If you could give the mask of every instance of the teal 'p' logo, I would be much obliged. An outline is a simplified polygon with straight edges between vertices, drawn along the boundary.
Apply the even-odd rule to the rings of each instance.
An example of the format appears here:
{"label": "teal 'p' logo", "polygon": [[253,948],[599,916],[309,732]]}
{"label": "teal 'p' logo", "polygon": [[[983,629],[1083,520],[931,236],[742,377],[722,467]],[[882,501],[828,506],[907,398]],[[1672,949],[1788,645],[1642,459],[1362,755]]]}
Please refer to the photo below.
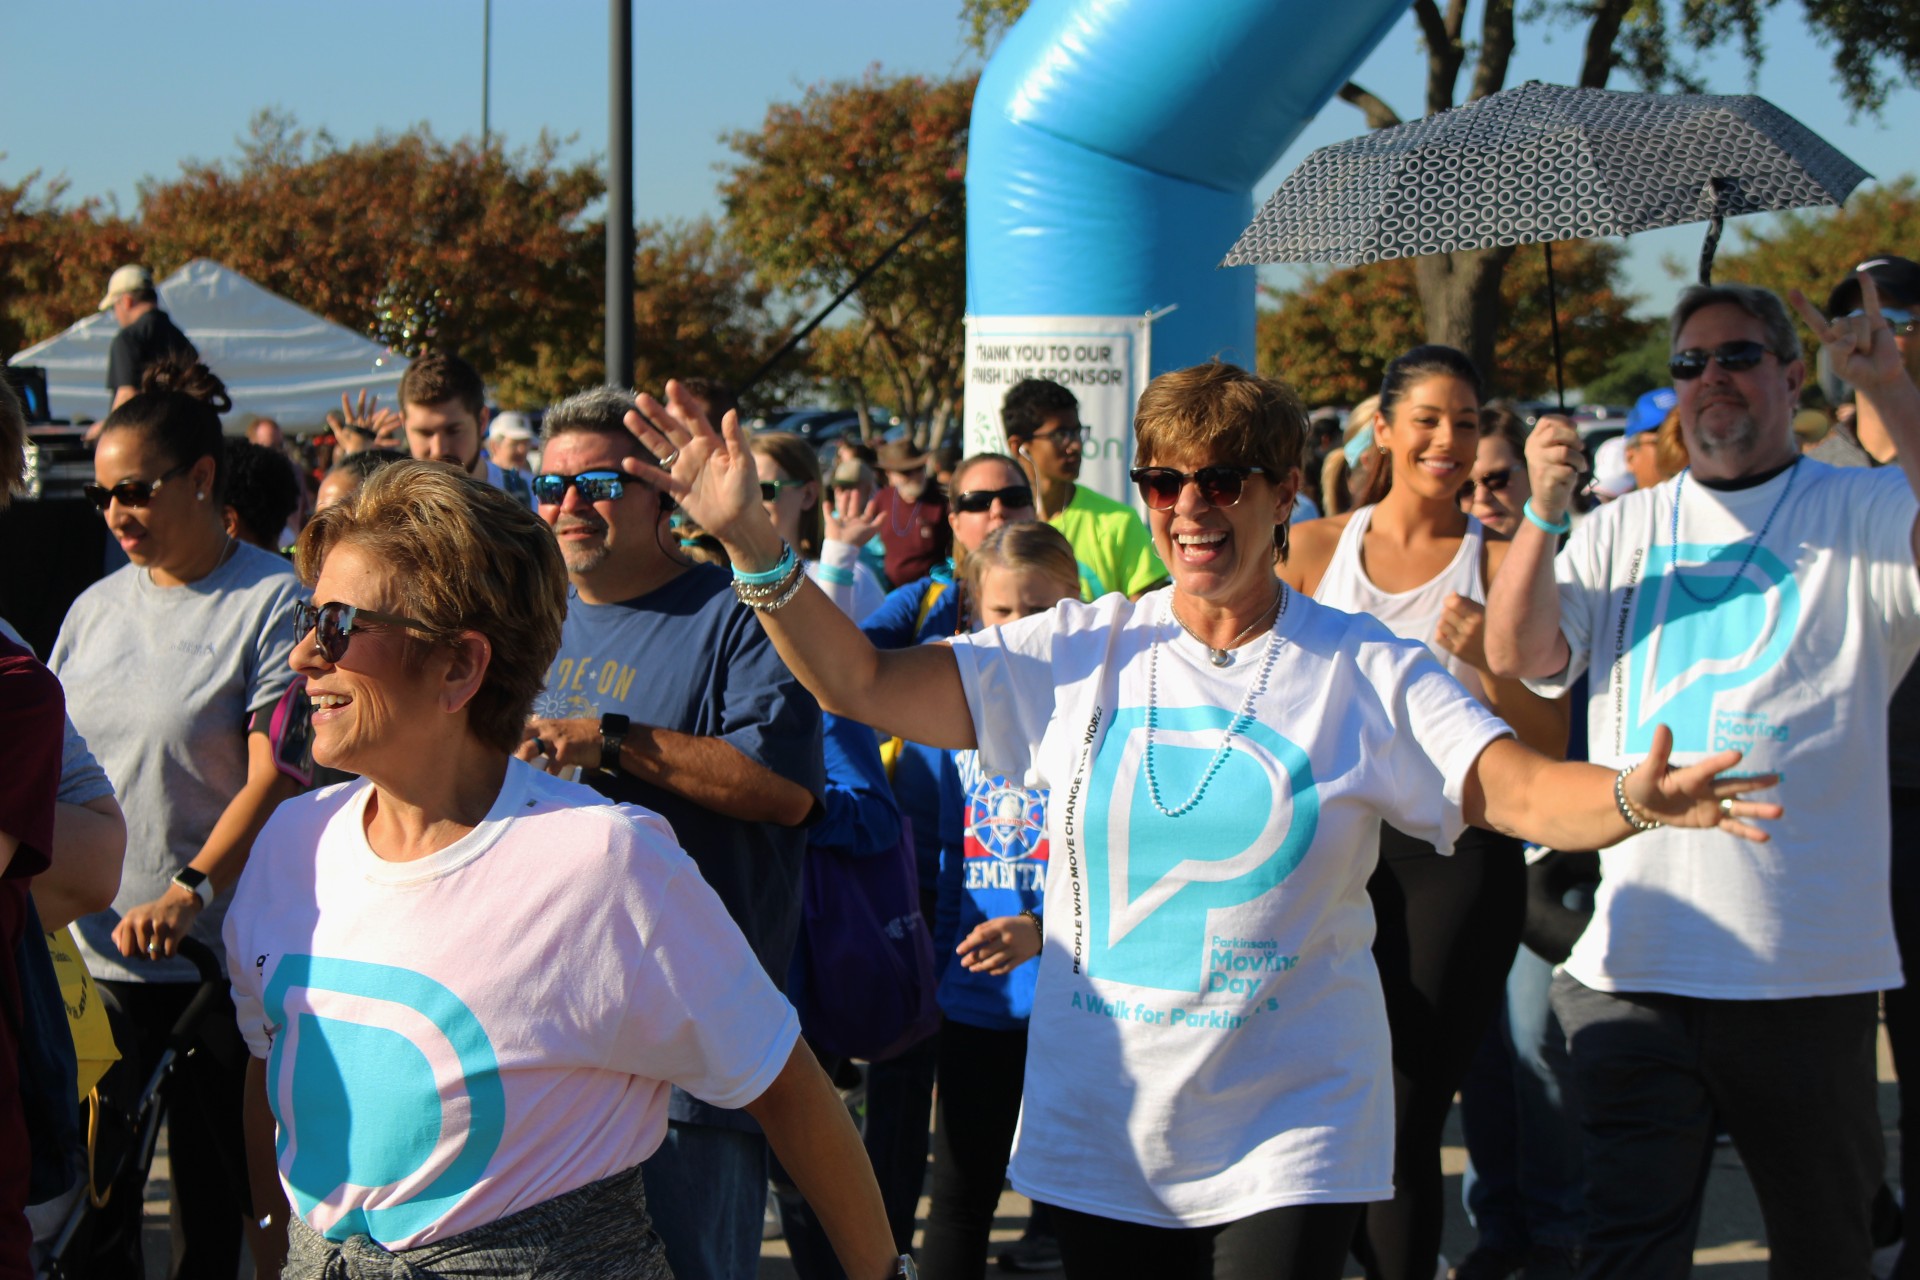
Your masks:
{"label": "teal 'p' logo", "polygon": [[1746,544],[1710,545],[1682,543],[1678,548],[1688,591],[1675,580],[1673,550],[1661,545],[1650,549],[1647,574],[1633,618],[1627,673],[1627,718],[1623,745],[1625,754],[1643,754],[1650,749],[1654,727],[1663,722],[1672,729],[1676,752],[1710,751],[1715,697],[1759,680],[1781,662],[1797,629],[1801,611],[1800,591],[1788,565],[1762,547],[1744,567]]}
{"label": "teal 'p' logo", "polygon": [[[1145,709],[1118,710],[1093,761],[1084,827],[1090,922],[1089,975],[1149,988],[1198,993],[1205,978],[1209,911],[1247,903],[1272,890],[1298,867],[1313,839],[1318,819],[1318,793],[1305,751],[1258,721],[1243,727],[1195,808],[1175,819],[1162,814],[1150,800],[1143,768]],[[1200,783],[1233,712],[1223,708],[1202,706],[1157,711],[1153,768],[1163,804],[1178,807]]]}
{"label": "teal 'p' logo", "polygon": [[[403,1238],[429,1227],[479,1181],[505,1133],[505,1099],[493,1046],[471,1009],[442,984],[410,970],[359,961],[287,954],[277,964],[263,994],[266,1013],[279,1031],[268,1061],[269,1094],[279,1126],[278,1149],[299,1213],[334,1241],[362,1233],[382,1242]],[[377,1207],[340,1208],[345,1198],[424,1177],[428,1180],[403,1200],[376,1194]],[[299,1121],[289,1125],[288,1107]]]}

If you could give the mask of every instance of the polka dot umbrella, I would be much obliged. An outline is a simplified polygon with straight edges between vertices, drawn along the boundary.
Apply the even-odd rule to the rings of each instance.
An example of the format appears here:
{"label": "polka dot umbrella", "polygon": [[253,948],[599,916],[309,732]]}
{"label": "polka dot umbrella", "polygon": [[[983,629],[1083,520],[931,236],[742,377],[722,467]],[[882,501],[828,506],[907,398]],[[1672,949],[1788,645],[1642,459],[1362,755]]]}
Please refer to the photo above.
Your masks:
{"label": "polka dot umbrella", "polygon": [[[1758,96],[1651,94],[1556,86],[1535,81],[1429,117],[1314,151],[1276,190],[1222,261],[1223,266],[1287,262],[1326,262],[1348,265],[1458,250],[1543,243],[1552,299],[1551,241],[1632,233],[1700,221],[1710,223],[1700,263],[1701,282],[1710,282],[1712,261],[1724,217],[1841,202],[1869,173],[1792,117]],[[1550,307],[1559,382],[1558,311]]]}

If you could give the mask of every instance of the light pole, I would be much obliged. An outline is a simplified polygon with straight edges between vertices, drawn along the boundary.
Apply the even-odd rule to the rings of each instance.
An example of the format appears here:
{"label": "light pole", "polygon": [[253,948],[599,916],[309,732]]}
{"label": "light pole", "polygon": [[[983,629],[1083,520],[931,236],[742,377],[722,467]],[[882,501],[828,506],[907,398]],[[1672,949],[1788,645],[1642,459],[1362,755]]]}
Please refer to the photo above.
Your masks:
{"label": "light pole", "polygon": [[482,97],[482,137],[483,151],[490,143],[490,61],[491,39],[491,0],[483,0],[483,74]]}
{"label": "light pole", "polygon": [[609,109],[607,207],[606,211],[605,318],[606,381],[623,387],[633,379],[634,349],[632,300],[635,241],[632,205],[632,65],[631,0],[609,0]]}

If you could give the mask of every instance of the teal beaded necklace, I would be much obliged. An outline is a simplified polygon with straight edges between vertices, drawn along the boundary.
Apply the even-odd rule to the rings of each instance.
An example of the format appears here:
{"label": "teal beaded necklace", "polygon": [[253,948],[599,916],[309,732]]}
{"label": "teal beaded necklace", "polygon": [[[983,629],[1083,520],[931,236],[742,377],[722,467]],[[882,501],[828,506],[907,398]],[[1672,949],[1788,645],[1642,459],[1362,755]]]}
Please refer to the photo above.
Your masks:
{"label": "teal beaded necklace", "polygon": [[[1233,740],[1253,718],[1253,708],[1264,693],[1281,643],[1279,628],[1289,601],[1288,589],[1282,583],[1266,649],[1241,706],[1227,726],[1200,781],[1190,796],[1177,807],[1168,808],[1162,799],[1153,764],[1154,739],[1157,726],[1157,660],[1161,645],[1154,642],[1149,653],[1149,683],[1143,767],[1151,804],[1164,816],[1177,818],[1193,810],[1202,800],[1210,783],[1230,753]],[[1170,591],[1166,597],[1169,616],[1184,630],[1173,610]]]}

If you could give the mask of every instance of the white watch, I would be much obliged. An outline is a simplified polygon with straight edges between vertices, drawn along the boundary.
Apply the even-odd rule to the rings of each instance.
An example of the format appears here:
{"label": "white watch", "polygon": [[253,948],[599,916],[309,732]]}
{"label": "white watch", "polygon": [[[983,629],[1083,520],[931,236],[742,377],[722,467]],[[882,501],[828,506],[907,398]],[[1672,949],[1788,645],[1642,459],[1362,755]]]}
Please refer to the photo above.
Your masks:
{"label": "white watch", "polygon": [[182,869],[172,877],[171,883],[194,894],[203,909],[211,904],[215,895],[213,886],[209,877],[203,872],[190,866]]}

